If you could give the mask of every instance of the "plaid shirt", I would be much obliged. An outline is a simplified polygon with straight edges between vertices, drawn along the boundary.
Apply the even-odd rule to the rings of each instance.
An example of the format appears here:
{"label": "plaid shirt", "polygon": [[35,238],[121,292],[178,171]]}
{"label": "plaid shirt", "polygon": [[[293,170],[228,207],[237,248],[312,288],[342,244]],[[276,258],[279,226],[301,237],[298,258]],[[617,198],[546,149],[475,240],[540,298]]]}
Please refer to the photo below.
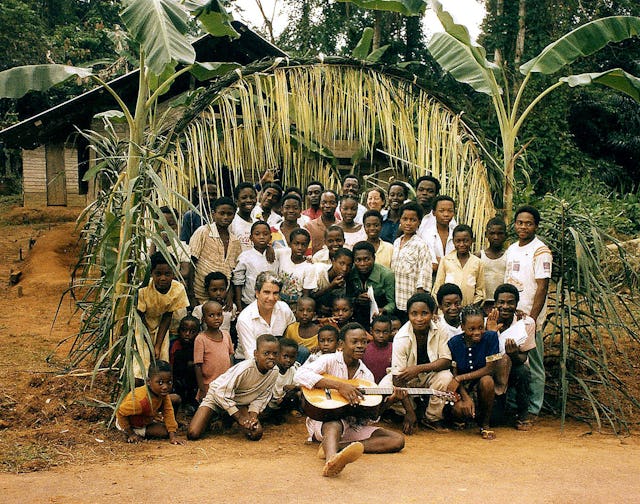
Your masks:
{"label": "plaid shirt", "polygon": [[395,300],[397,308],[406,312],[408,299],[421,288],[428,292],[431,290],[432,278],[432,260],[430,251],[426,242],[417,235],[413,235],[401,248],[401,238],[396,239],[394,243],[394,249],[391,261],[391,268],[395,276]]}

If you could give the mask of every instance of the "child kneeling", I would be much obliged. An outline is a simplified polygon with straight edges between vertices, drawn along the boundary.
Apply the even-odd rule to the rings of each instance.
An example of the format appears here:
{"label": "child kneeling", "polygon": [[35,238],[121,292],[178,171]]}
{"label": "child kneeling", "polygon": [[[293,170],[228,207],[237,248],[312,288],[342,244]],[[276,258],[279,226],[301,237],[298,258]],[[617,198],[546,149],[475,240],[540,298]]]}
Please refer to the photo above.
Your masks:
{"label": "child kneeling", "polygon": [[275,367],[279,352],[279,343],[275,336],[264,334],[257,338],[254,358],[245,360],[232,367],[213,381],[209,386],[208,392],[202,401],[189,426],[187,437],[191,440],[199,439],[215,415],[221,415],[226,414],[235,420],[247,439],[258,441],[264,433],[257,416],[266,408],[271,396],[272,390],[279,373]]}

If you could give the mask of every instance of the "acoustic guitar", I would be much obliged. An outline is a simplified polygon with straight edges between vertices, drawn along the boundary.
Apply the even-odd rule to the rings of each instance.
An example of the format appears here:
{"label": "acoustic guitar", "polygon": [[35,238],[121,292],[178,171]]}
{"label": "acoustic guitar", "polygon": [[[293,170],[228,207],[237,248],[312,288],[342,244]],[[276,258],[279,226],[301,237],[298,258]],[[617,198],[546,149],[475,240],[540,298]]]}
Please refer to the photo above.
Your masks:
{"label": "acoustic guitar", "polygon": [[[384,395],[391,395],[394,387],[378,387],[375,383],[360,379],[342,379],[325,373],[323,377],[336,381],[348,383],[356,387],[364,396],[363,400],[356,406],[350,405],[348,401],[335,389],[306,388],[302,386],[302,404],[305,414],[312,419],[320,421],[327,421],[336,420],[350,416],[373,418],[378,417],[378,410]],[[409,395],[431,395],[443,398],[452,403],[457,401],[459,397],[455,393],[428,388],[400,388],[406,390]]]}

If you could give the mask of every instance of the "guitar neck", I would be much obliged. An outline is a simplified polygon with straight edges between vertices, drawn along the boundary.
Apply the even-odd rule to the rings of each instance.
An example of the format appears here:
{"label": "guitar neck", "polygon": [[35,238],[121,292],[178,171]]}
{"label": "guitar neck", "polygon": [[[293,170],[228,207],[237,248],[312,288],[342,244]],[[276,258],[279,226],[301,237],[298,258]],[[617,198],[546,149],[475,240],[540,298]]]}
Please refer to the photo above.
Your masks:
{"label": "guitar neck", "polygon": [[[365,395],[389,395],[393,394],[393,387],[359,387],[360,392],[361,392]],[[430,388],[405,388],[397,387],[401,390],[405,390],[409,395],[439,395],[444,392],[434,389]]]}

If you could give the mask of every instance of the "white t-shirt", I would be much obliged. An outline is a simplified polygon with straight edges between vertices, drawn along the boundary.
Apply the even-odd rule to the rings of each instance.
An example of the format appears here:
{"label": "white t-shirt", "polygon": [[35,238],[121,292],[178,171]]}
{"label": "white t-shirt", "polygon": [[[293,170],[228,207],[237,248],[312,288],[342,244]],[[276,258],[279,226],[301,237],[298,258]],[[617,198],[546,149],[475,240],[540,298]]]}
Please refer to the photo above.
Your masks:
{"label": "white t-shirt", "polygon": [[[230,331],[231,323],[233,321],[236,319],[237,309],[234,303],[231,311],[227,311],[223,309],[223,322],[219,329],[226,331]],[[201,328],[204,332],[207,328],[206,324],[202,322],[203,315],[202,311],[204,303],[196,306],[193,310],[192,315],[198,319],[201,323]]]}
{"label": "white t-shirt", "polygon": [[317,288],[316,267],[311,263],[305,260],[300,264],[296,264],[291,261],[291,248],[281,248],[275,250],[278,266],[278,274],[283,284],[280,294],[280,299],[288,303],[295,303],[299,297],[303,296],[303,289],[315,290]]}
{"label": "white t-shirt", "polygon": [[[505,253],[506,259],[505,282],[513,285],[518,289],[520,296],[517,308],[527,314],[531,314],[537,285],[536,280],[550,278],[552,269],[552,255],[550,249],[536,236],[530,243],[521,247],[518,242],[511,245]],[[546,301],[536,322],[537,327],[540,328],[546,317]]]}
{"label": "white t-shirt", "polygon": [[367,235],[364,229],[363,225],[358,231],[354,232],[347,232],[345,229],[344,232],[345,242],[344,247],[352,251],[354,245],[359,242],[367,240]]}
{"label": "white t-shirt", "polygon": [[266,258],[266,254],[259,252],[253,248],[243,252],[239,255],[237,264],[233,271],[232,278],[233,286],[242,286],[242,304],[247,305],[255,301],[255,288],[257,276],[261,273],[267,271],[277,274],[278,270],[278,261],[277,256],[273,263],[269,263]]}
{"label": "white t-shirt", "polygon": [[229,231],[239,238],[242,248],[242,252],[253,248],[253,245],[250,239],[251,228],[254,221],[247,222],[236,213],[232,222],[229,227]]}

